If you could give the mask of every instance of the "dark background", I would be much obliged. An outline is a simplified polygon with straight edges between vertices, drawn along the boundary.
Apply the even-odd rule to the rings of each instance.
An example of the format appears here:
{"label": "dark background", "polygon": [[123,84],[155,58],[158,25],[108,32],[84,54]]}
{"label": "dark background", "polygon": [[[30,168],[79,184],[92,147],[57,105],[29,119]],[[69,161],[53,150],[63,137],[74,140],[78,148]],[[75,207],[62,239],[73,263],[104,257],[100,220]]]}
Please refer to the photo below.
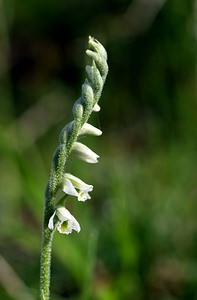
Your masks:
{"label": "dark background", "polygon": [[100,102],[101,111],[92,117],[90,122],[102,130],[104,134],[98,138],[87,138],[82,141],[101,156],[99,165],[88,165],[71,157],[66,169],[95,187],[90,201],[80,203],[71,198],[68,203],[68,208],[80,223],[83,231],[67,236],[56,234],[53,245],[51,299],[94,300],[184,300],[197,300],[197,229],[196,222],[197,210],[196,199],[197,113],[196,90],[196,1],[164,0],[93,0],[73,1],[31,0],[27,1],[1,0],[0,5],[0,172],[0,235],[0,298],[4,300],[28,300],[39,299],[39,264],[44,191],[49,176],[52,153],[57,146],[59,133],[64,125],[72,119],[72,105],[80,95],[85,76],[85,67],[88,62],[85,52],[89,35],[94,36],[104,45],[108,53],[109,73]]}

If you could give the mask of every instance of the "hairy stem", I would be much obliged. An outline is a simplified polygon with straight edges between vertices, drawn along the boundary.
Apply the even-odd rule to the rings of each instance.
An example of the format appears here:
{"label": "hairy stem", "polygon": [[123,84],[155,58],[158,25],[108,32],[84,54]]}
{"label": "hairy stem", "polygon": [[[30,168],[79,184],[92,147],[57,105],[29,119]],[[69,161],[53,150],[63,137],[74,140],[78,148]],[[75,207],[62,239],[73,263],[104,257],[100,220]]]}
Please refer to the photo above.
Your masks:
{"label": "hairy stem", "polygon": [[41,256],[41,268],[40,279],[41,291],[40,289],[41,296],[41,300],[47,300],[49,299],[50,291],[50,278],[51,258],[52,244],[53,236],[55,231],[52,231],[47,228],[45,228],[43,232],[43,240]]}

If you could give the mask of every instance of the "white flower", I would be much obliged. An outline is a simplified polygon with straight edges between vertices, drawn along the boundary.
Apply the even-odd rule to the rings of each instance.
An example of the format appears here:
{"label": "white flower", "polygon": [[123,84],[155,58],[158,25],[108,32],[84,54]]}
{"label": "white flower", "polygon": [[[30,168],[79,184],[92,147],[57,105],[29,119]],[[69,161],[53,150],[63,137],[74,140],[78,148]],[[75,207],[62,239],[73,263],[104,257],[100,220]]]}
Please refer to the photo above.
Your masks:
{"label": "white flower", "polygon": [[94,113],[95,112],[99,112],[100,110],[100,106],[96,103],[94,107],[93,108]]}
{"label": "white flower", "polygon": [[[65,173],[63,183],[63,191],[67,194],[78,197],[78,200],[81,201],[86,201],[86,200],[91,198],[89,194],[87,194],[93,190],[93,186],[87,184],[80,179],[76,177],[71,174],[67,173]],[[76,189],[80,190],[79,191],[78,193]]]}
{"label": "white flower", "polygon": [[48,224],[48,228],[52,230],[54,229],[54,218],[57,217],[59,222],[57,229],[60,233],[65,234],[69,234],[74,230],[78,232],[80,232],[81,229],[79,224],[77,221],[65,207],[61,207],[57,208],[53,215],[51,217]]}
{"label": "white flower", "polygon": [[85,123],[82,127],[79,132],[79,135],[89,134],[91,135],[100,136],[102,133],[102,131],[88,123]]}
{"label": "white flower", "polygon": [[75,142],[72,149],[73,151],[78,157],[86,162],[91,163],[97,163],[98,161],[99,156],[94,152],[86,146],[84,144],[77,142]]}

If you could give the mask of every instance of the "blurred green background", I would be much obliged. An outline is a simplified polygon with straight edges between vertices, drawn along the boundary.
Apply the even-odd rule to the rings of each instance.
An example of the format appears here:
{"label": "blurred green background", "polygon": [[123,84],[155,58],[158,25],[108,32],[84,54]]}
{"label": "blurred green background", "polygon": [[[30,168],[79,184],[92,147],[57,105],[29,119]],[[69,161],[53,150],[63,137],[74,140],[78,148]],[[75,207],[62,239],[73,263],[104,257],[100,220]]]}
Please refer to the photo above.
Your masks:
{"label": "blurred green background", "polygon": [[58,137],[62,127],[72,119],[72,105],[80,95],[85,76],[84,68],[88,61],[85,53],[89,34],[95,37],[107,48],[110,70],[100,103],[102,110],[91,118],[91,123],[103,130],[103,135],[98,138],[86,137],[83,141],[102,157],[98,165],[88,165],[71,157],[66,169],[95,187],[90,201],[81,204],[71,197],[67,206],[82,226],[82,231],[68,236],[56,234],[53,245],[51,299],[56,300],[68,299],[77,300],[197,300],[197,188],[196,184],[197,166],[197,107],[195,86],[197,17],[196,1],[164,0],[89,0],[29,1],[0,0],[0,179],[0,300],[36,300],[39,295],[39,267],[43,202],[45,188],[49,175],[52,154],[58,144]]}

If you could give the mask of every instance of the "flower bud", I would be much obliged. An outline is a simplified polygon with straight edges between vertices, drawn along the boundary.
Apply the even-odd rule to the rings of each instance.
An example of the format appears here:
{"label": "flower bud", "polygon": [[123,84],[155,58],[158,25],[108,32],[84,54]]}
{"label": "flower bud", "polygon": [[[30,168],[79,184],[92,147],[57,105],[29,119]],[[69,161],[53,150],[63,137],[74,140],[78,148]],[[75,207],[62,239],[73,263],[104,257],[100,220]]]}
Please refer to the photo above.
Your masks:
{"label": "flower bud", "polygon": [[77,142],[75,142],[73,146],[72,150],[78,157],[79,158],[84,161],[88,163],[97,163],[98,161],[99,156],[94,152],[86,146],[84,144]]}
{"label": "flower bud", "polygon": [[102,131],[88,123],[85,123],[79,131],[79,135],[89,134],[91,135],[98,136],[102,135]]}
{"label": "flower bud", "polygon": [[99,112],[101,108],[100,107],[97,103],[96,103],[94,107],[93,108],[94,113],[95,112]]}

